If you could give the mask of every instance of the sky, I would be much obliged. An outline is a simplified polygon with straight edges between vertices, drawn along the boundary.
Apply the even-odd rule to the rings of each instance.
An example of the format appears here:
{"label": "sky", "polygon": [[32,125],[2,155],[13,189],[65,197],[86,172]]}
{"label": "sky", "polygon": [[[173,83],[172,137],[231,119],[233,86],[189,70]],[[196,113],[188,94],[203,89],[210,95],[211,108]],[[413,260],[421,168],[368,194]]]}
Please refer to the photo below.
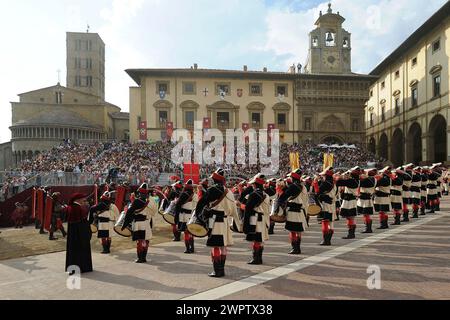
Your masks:
{"label": "sky", "polygon": [[[11,101],[19,101],[18,94],[54,85],[58,82],[58,69],[62,85],[66,85],[66,31],[83,32],[90,26],[90,32],[99,33],[106,45],[106,100],[121,107],[123,111],[129,111],[129,87],[137,85],[123,70],[131,68],[188,68],[195,63],[201,68],[242,70],[244,64],[251,70],[287,71],[290,65],[305,64],[309,46],[308,35],[313,29],[320,10],[326,13],[328,1],[308,0],[136,0],[0,0],[0,143],[10,141]],[[369,73],[448,0],[428,0],[425,6],[423,0],[332,0],[333,12],[339,11],[346,20],[343,27],[352,34],[352,72]]]}

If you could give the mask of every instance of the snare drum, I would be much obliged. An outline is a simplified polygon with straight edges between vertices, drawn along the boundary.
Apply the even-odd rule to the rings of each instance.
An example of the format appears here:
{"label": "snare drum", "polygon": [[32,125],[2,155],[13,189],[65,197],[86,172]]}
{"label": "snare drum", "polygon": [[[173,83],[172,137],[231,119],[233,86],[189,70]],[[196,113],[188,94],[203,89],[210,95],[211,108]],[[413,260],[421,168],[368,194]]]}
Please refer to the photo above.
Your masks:
{"label": "snare drum", "polygon": [[309,202],[307,210],[307,214],[310,216],[317,216],[322,210],[321,206],[318,204],[317,203],[313,195],[310,195],[309,198]]}
{"label": "snare drum", "polygon": [[132,233],[132,228],[131,223],[128,225],[126,227],[123,231],[122,228],[124,226],[126,214],[125,212],[122,212],[120,215],[118,220],[114,227],[114,231],[118,234],[124,237],[131,237]]}
{"label": "snare drum", "polygon": [[280,205],[278,198],[277,198],[272,201],[272,206],[271,210],[270,219],[272,222],[280,223],[284,223],[287,221],[287,217],[286,210],[283,206]]}
{"label": "snare drum", "polygon": [[164,215],[165,209],[167,208],[168,204],[168,200],[164,198],[165,199],[162,199],[159,207],[159,211],[158,209],[159,214]]}
{"label": "snare drum", "polygon": [[98,220],[94,221],[90,226],[91,232],[93,234],[98,232]]}
{"label": "snare drum", "polygon": [[194,211],[190,220],[187,224],[187,231],[196,237],[202,238],[207,236],[208,234],[208,230],[206,222],[204,221],[202,217],[198,216]]}
{"label": "snare drum", "polygon": [[168,223],[172,225],[175,225],[175,209],[177,201],[175,200],[173,201],[171,201],[171,202],[167,208],[165,210],[163,215],[163,219]]}

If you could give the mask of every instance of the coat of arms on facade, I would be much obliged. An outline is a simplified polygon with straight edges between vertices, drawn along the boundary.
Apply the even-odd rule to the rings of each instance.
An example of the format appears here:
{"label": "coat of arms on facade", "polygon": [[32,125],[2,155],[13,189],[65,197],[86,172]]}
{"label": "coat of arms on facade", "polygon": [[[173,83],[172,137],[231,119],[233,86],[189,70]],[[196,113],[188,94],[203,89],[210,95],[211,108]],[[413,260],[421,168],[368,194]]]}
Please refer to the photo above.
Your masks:
{"label": "coat of arms on facade", "polygon": [[219,91],[219,96],[221,100],[225,100],[226,94],[226,92],[222,90]]}
{"label": "coat of arms on facade", "polygon": [[240,99],[243,95],[243,89],[237,89],[237,95]]}
{"label": "coat of arms on facade", "polygon": [[280,102],[282,102],[284,100],[285,96],[284,94],[279,93],[277,97]]}
{"label": "coat of arms on facade", "polygon": [[159,90],[159,95],[161,100],[164,100],[166,96],[166,91],[162,90],[160,92]]}

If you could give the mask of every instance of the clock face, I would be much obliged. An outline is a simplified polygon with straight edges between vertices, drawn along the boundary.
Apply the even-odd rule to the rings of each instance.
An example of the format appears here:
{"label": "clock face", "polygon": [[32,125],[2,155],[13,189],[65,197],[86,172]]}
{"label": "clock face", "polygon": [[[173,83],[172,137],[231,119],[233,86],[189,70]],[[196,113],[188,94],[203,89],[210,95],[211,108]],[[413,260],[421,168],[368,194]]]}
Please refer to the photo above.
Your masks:
{"label": "clock face", "polygon": [[337,69],[340,63],[340,57],[339,53],[335,52],[324,52],[323,57],[323,64],[327,67],[331,69]]}

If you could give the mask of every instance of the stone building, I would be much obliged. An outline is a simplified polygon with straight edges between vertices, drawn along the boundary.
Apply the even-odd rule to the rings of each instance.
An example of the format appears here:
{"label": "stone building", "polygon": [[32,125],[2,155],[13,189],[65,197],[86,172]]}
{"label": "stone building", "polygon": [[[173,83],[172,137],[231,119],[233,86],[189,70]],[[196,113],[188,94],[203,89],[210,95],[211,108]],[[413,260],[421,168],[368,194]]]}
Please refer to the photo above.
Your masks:
{"label": "stone building", "polygon": [[389,160],[396,166],[405,162],[422,163],[444,162],[450,160],[448,152],[450,147],[448,120],[449,120],[449,101],[450,25],[450,2],[448,2],[419,28],[370,73],[379,79],[370,87],[370,98],[366,107],[366,137],[369,148],[384,158]]}
{"label": "stone building", "polygon": [[138,86],[130,88],[130,141],[137,141],[146,136],[147,140],[157,141],[166,138],[166,127],[191,129],[195,121],[210,120],[211,125],[220,129],[235,128],[258,128],[265,129],[273,126],[280,130],[280,140],[288,143],[307,141],[318,143],[365,143],[364,118],[364,108],[368,98],[369,87],[376,77],[351,73],[351,35],[341,27],[345,20],[339,13],[333,13],[330,4],[328,11],[320,16],[316,22],[316,27],[310,34],[310,47],[306,66],[293,66],[286,72],[269,72],[266,67],[261,71],[250,71],[245,65],[241,71],[231,70],[199,69],[197,65],[186,69],[131,69],[126,71]]}

